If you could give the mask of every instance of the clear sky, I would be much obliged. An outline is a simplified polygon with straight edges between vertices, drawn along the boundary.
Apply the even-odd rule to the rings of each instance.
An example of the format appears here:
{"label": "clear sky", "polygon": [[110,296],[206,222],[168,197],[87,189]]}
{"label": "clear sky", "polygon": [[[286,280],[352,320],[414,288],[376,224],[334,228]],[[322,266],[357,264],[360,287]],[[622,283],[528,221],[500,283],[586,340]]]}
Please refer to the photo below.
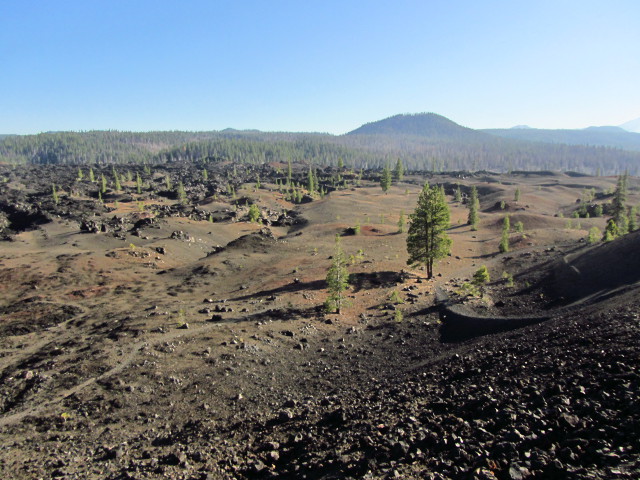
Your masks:
{"label": "clear sky", "polygon": [[137,0],[0,0],[0,133],[33,133],[52,130],[216,130],[226,128],[344,133],[368,122],[400,113],[435,112],[471,128],[511,127],[520,123],[541,128],[580,128],[592,125],[617,125],[640,116],[640,1],[636,0],[468,0],[365,1],[347,0],[195,0],[191,1]]}

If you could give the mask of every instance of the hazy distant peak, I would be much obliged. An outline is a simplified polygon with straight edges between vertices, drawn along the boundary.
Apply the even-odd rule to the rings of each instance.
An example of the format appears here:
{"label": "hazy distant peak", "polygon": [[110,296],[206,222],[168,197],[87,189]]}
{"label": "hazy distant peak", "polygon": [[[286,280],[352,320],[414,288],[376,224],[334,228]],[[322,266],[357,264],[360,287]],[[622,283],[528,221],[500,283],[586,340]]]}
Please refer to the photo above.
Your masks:
{"label": "hazy distant peak", "polygon": [[591,126],[584,129],[585,130],[598,131],[605,132],[624,132],[626,131],[622,128],[618,126]]}
{"label": "hazy distant peak", "polygon": [[517,125],[510,128],[513,129],[531,129],[533,128],[527,125]]}
{"label": "hazy distant peak", "polygon": [[627,131],[636,133],[640,133],[640,118],[639,118],[632,120],[621,125],[619,127]]}

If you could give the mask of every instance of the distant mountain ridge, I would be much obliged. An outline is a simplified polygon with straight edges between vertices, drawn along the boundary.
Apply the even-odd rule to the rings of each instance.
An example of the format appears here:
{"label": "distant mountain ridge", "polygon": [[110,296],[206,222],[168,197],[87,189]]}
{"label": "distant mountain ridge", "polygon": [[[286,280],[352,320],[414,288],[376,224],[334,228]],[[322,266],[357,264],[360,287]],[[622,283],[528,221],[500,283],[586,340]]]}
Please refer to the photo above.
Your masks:
{"label": "distant mountain ridge", "polygon": [[572,145],[595,146],[617,148],[633,151],[640,151],[640,133],[634,133],[617,126],[604,126],[600,127],[590,127],[583,129],[567,130],[557,129],[517,128],[501,129],[484,129],[481,131],[498,137],[535,142]]}

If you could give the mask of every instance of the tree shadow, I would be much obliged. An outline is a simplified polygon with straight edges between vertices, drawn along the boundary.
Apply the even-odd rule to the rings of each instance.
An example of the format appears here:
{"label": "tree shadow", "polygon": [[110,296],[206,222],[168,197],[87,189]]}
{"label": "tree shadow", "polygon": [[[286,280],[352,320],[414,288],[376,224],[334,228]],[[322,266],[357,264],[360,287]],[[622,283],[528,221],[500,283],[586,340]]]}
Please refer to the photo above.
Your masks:
{"label": "tree shadow", "polygon": [[483,259],[492,258],[498,255],[498,252],[493,252],[495,253],[490,253],[482,255],[472,256],[468,258],[475,259]]}
{"label": "tree shadow", "polygon": [[230,299],[234,301],[239,301],[246,300],[262,296],[268,296],[286,293],[293,293],[301,291],[316,290],[320,290],[326,288],[326,281],[324,280],[316,280],[308,282],[295,282],[276,288],[268,290],[264,290],[254,293]]}
{"label": "tree shadow", "polygon": [[459,224],[461,225],[452,226],[447,229],[447,231],[455,230],[459,229],[470,226],[466,224]]}
{"label": "tree shadow", "polygon": [[391,271],[379,271],[377,272],[363,272],[351,274],[349,278],[350,283],[354,288],[354,292],[356,293],[364,289],[381,288],[394,287],[403,280],[399,272]]}
{"label": "tree shadow", "polygon": [[407,315],[408,318],[426,316],[430,315],[434,313],[439,313],[441,309],[441,306],[437,304],[433,304],[420,310],[414,312]]}

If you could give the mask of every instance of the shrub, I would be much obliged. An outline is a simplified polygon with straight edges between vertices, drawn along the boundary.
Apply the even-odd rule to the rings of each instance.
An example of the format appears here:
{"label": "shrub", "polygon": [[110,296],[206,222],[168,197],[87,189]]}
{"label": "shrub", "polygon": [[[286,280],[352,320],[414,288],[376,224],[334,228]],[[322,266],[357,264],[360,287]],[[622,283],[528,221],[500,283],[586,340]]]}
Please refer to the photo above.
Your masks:
{"label": "shrub", "polygon": [[256,204],[252,204],[249,209],[248,215],[251,222],[256,222],[260,216],[260,211]]}
{"label": "shrub", "polygon": [[393,290],[390,295],[389,298],[390,301],[395,304],[403,304],[404,302],[397,290]]}
{"label": "shrub", "polygon": [[486,265],[482,265],[474,274],[473,276],[473,280],[474,284],[478,285],[482,285],[488,283],[490,280],[490,276],[487,268]]}

